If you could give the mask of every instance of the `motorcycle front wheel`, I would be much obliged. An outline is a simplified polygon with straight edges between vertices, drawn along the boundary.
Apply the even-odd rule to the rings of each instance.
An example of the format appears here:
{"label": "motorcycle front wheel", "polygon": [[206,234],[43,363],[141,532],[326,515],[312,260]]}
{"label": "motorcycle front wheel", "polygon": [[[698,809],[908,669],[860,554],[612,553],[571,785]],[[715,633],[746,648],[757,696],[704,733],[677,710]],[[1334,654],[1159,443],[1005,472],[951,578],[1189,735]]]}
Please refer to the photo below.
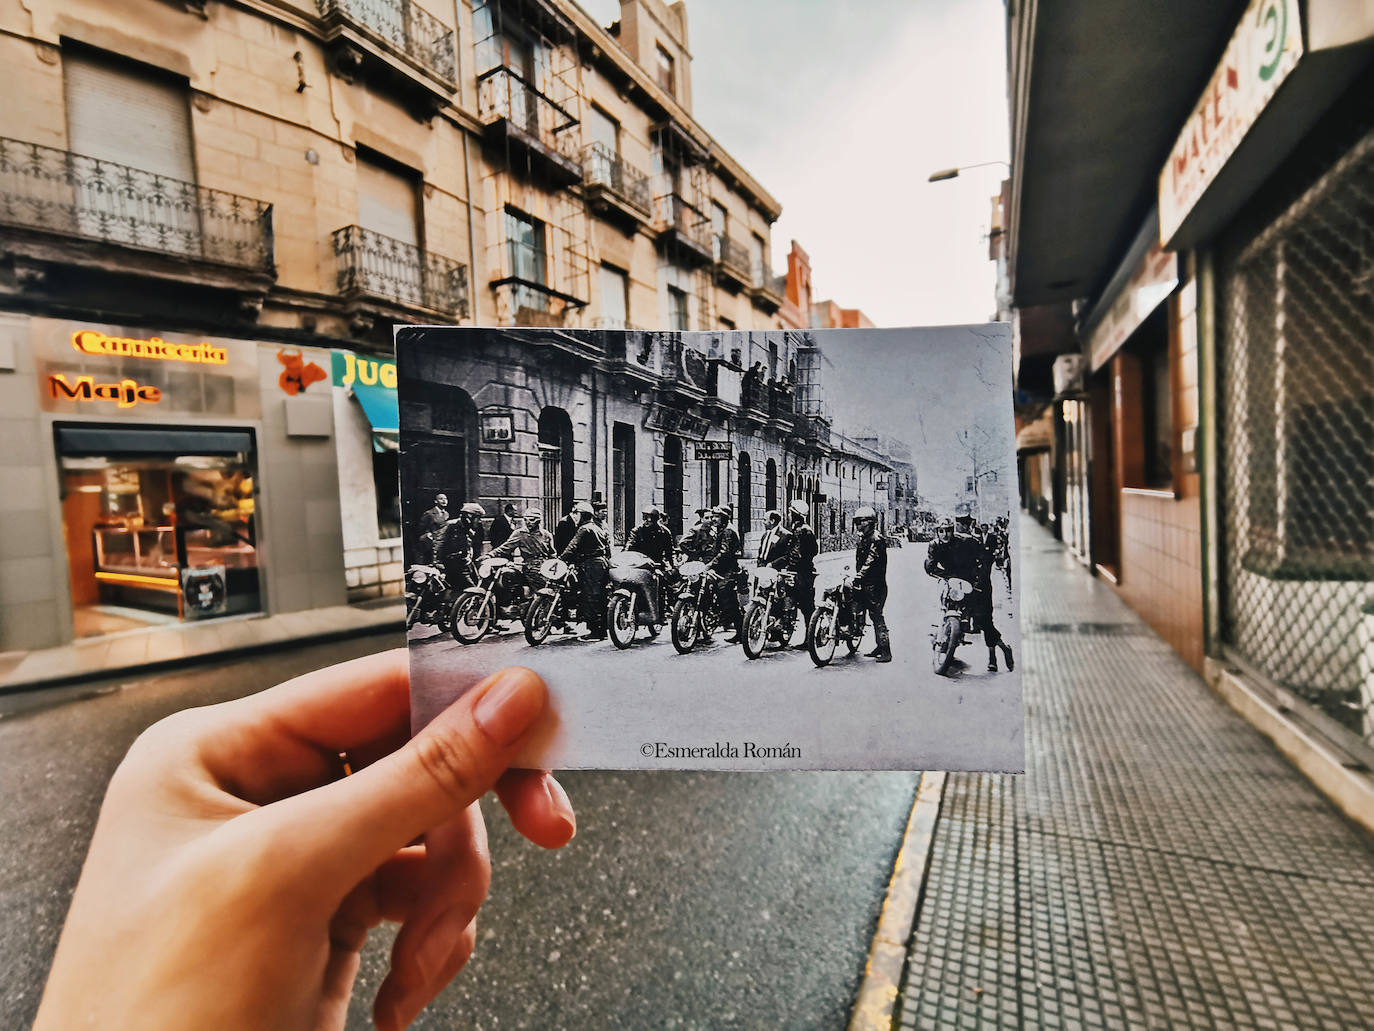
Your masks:
{"label": "motorcycle front wheel", "polygon": [[936,675],[944,675],[952,664],[957,648],[962,641],[962,631],[958,617],[954,615],[947,615],[936,634],[933,644],[932,665]]}
{"label": "motorcycle front wheel", "polygon": [[524,636],[530,646],[537,646],[547,639],[551,631],[556,599],[548,595],[537,595],[530,603],[524,618]]}
{"label": "motorcycle front wheel", "polygon": [[698,638],[699,622],[696,602],[690,596],[678,600],[674,606],[670,623],[670,634],[674,648],[681,654],[687,654],[691,652]]}
{"label": "motorcycle front wheel", "polygon": [[829,664],[833,657],[837,642],[836,630],[837,616],[835,609],[829,606],[821,606],[815,610],[808,625],[807,648],[813,662],[817,667],[823,667]]}
{"label": "motorcycle front wheel", "polygon": [[491,606],[487,604],[489,598],[463,594],[453,605],[451,617],[452,635],[461,643],[467,645],[476,643],[484,637],[492,625]]}
{"label": "motorcycle front wheel", "polygon": [[743,619],[743,631],[741,641],[745,655],[751,660],[760,658],[767,646],[767,606],[761,600],[750,603]]}
{"label": "motorcycle front wheel", "polygon": [[634,612],[634,600],[629,594],[617,594],[611,600],[607,609],[607,628],[612,643],[619,649],[628,649],[633,644],[636,628]]}

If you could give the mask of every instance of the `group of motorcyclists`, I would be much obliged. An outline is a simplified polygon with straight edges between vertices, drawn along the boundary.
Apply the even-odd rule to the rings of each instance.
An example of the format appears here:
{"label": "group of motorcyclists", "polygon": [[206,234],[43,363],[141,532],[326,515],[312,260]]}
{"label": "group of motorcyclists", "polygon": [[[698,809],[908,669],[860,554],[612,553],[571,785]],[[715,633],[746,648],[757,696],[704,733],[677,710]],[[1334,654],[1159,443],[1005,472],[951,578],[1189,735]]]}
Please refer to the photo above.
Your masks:
{"label": "group of motorcyclists", "polygon": [[[540,565],[556,557],[575,569],[580,597],[579,614],[587,629],[581,639],[594,642],[607,638],[607,593],[613,548],[604,505],[579,500],[550,532],[543,528],[543,512],[532,506],[520,516],[511,504],[492,522],[489,558],[519,560],[528,589],[537,589]],[[700,561],[713,575],[714,593],[727,643],[738,643],[743,633],[741,595],[746,583],[743,548],[730,505],[698,508],[696,523],[677,541],[659,507],[651,504],[627,536],[624,549],[649,559],[668,585],[679,580],[678,567],[684,561]],[[972,613],[989,649],[989,671],[997,670],[996,650],[1000,647],[1008,669],[1013,669],[1013,656],[994,624],[990,570],[1009,562],[1007,518],[981,528],[966,513],[939,525],[925,561],[925,572],[936,577],[959,576],[973,585]],[[787,597],[807,626],[816,607],[816,558],[820,549],[806,502],[797,500],[784,511],[768,511],[755,558],[757,566],[789,572]],[[420,519],[416,556],[442,569],[452,590],[459,592],[473,584],[485,538],[482,506],[468,502],[450,516],[447,496],[441,493]],[[855,546],[853,584],[856,608],[873,626],[877,644],[866,655],[883,664],[892,660],[890,632],[883,612],[888,595],[886,538],[871,507],[861,507],[854,512]],[[781,644],[807,648],[806,640]]]}

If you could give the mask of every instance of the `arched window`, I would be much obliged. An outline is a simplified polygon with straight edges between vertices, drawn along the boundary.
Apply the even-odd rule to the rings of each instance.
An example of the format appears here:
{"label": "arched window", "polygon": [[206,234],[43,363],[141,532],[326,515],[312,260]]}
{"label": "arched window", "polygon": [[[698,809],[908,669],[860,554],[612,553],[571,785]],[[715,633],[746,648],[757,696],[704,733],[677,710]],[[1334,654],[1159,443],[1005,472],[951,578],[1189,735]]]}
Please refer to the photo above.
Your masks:
{"label": "arched window", "polygon": [[681,439],[674,435],[668,434],[664,439],[663,465],[664,473],[664,507],[668,526],[676,538],[683,533],[683,504],[684,484],[683,447]]}
{"label": "arched window", "polygon": [[[450,512],[456,512],[463,503],[478,500],[479,453],[478,412],[472,398],[461,388],[443,383],[424,382],[408,384],[409,396],[429,407],[430,432],[415,434],[402,451],[399,460],[403,480],[407,485],[407,513],[416,519],[433,504],[434,496],[439,493],[447,494]],[[417,528],[413,525],[409,529],[415,534]]]}
{"label": "arched window", "polygon": [[541,410],[538,426],[538,442],[541,464],[541,500],[545,523],[550,526],[570,510],[575,500],[572,421],[565,409],[554,407],[546,407]]}
{"label": "arched window", "polygon": [[752,528],[752,500],[751,461],[748,454],[741,450],[738,461],[738,499],[737,503],[738,521],[738,530],[742,539]]}
{"label": "arched window", "polygon": [[777,493],[778,481],[776,460],[769,458],[766,463],[765,472],[765,510],[773,510],[778,508],[778,497]]}

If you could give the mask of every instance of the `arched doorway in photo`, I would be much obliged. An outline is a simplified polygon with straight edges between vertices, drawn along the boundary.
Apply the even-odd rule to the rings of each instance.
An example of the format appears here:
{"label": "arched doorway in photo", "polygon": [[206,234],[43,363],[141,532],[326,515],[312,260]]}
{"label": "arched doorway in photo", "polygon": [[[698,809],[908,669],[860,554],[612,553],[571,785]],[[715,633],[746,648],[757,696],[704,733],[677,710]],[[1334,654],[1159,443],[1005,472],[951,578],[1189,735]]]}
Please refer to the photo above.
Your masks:
{"label": "arched doorway in photo", "polygon": [[405,426],[428,426],[428,431],[403,429],[401,437],[401,478],[405,488],[403,507],[409,546],[415,547],[421,516],[434,505],[437,495],[447,496],[449,513],[456,513],[464,502],[478,500],[478,412],[472,397],[460,387],[438,383],[414,383],[401,386],[408,405],[415,405],[425,410],[423,417],[419,412],[402,420]]}
{"label": "arched doorway in photo", "polygon": [[538,443],[540,459],[541,501],[545,524],[551,526],[571,509],[576,500],[574,496],[575,488],[573,448],[573,429],[570,415],[562,408],[547,405],[541,410],[538,423]]}

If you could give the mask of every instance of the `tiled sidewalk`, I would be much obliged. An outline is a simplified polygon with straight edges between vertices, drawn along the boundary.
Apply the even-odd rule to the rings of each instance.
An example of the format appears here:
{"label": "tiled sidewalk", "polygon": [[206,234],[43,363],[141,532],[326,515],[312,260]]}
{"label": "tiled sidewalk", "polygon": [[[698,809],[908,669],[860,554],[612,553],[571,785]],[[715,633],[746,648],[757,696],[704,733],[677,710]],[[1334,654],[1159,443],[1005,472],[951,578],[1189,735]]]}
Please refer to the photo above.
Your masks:
{"label": "tiled sidewalk", "polygon": [[0,694],[140,670],[190,663],[315,640],[325,640],[396,630],[398,647],[403,642],[404,602],[397,600],[374,605],[329,607],[260,617],[187,623],[79,641],[59,647],[21,652],[0,653]]}
{"label": "tiled sidewalk", "polygon": [[1023,777],[959,774],[949,776],[897,1014],[901,1027],[918,1029],[1190,1027],[1300,1029],[1374,1027],[1374,841],[1347,821],[1251,727],[1211,693],[1203,682],[1105,586],[1074,564],[1042,527],[1023,523],[1027,772]]}

